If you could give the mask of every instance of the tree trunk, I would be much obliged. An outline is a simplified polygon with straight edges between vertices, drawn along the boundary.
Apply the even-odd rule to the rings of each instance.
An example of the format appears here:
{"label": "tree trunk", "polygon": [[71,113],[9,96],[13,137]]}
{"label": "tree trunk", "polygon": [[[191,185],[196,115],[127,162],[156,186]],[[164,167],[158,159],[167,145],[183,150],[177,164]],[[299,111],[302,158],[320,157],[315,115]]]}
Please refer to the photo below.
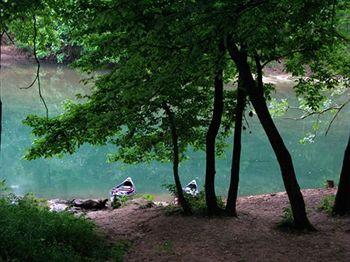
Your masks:
{"label": "tree trunk", "polygon": [[243,116],[245,105],[246,95],[244,90],[241,84],[241,79],[239,79],[237,93],[237,102],[235,112],[235,120],[234,137],[232,158],[231,169],[231,179],[229,189],[227,202],[225,210],[227,215],[232,216],[237,216],[236,207],[237,196],[238,192],[239,176],[240,168],[241,146],[241,142],[242,124]]}
{"label": "tree trunk", "polygon": [[280,167],[285,188],[290,202],[294,220],[295,227],[301,229],[314,230],[314,229],[307,217],[304,200],[297,181],[292,160],[288,150],[285,145],[283,140],[276,127],[269,112],[262,90],[258,88],[254,79],[247,60],[247,53],[244,51],[239,51],[232,41],[228,41],[228,49],[231,57],[235,63],[244,83],[246,91],[262,125],[277,158]]}
{"label": "tree trunk", "polygon": [[163,107],[167,115],[169,120],[172,138],[173,148],[173,173],[177,194],[177,196],[180,204],[184,212],[184,214],[188,215],[192,214],[191,208],[186,200],[184,196],[182,187],[181,182],[179,176],[179,153],[178,140],[178,136],[174,114],[170,109],[168,105],[164,103]]}
{"label": "tree trunk", "polygon": [[215,161],[215,149],[216,139],[221,123],[222,116],[223,112],[223,70],[219,70],[215,77],[215,81],[214,86],[215,86],[213,114],[212,118],[206,137],[206,173],[205,184],[206,202],[208,211],[208,215],[218,215],[221,211],[218,206],[215,191],[215,176],[216,172]]}
{"label": "tree trunk", "polygon": [[2,106],[1,93],[0,95],[0,153],[1,155],[2,141]]}
{"label": "tree trunk", "polygon": [[333,209],[333,213],[339,215],[344,215],[350,213],[350,135],[349,138],[347,146],[344,155],[343,164],[341,172],[340,177],[337,194],[336,195],[335,204]]}
{"label": "tree trunk", "polygon": [[2,93],[1,87],[2,89],[1,82],[2,78],[1,80],[2,74],[1,76],[2,70],[2,43],[3,39],[4,31],[3,31],[0,36],[0,153],[1,155],[2,139],[2,107],[2,96],[1,91]]}

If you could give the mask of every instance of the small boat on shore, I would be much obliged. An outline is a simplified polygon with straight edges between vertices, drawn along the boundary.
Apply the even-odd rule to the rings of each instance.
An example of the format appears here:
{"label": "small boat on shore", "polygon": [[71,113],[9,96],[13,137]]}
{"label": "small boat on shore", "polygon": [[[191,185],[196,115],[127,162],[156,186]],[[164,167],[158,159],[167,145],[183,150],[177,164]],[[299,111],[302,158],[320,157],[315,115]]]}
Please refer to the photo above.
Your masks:
{"label": "small boat on shore", "polygon": [[117,197],[130,196],[134,195],[136,193],[136,189],[134,184],[131,178],[129,177],[126,179],[120,184],[111,189],[111,193],[110,191],[111,201],[112,201]]}
{"label": "small boat on shore", "polygon": [[198,196],[197,195],[199,192],[199,190],[196,180],[193,180],[187,184],[186,187],[183,188],[183,191],[187,194],[194,196]]}

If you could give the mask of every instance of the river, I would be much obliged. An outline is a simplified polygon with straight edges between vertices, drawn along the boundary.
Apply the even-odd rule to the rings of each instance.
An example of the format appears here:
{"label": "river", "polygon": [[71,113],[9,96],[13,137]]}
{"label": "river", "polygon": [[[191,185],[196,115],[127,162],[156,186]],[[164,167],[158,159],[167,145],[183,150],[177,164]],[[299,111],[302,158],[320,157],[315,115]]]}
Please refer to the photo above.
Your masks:
{"label": "river", "polygon": [[[39,196],[48,198],[101,197],[107,196],[110,188],[118,182],[129,176],[133,178],[139,193],[162,194],[166,192],[161,184],[172,183],[172,171],[171,164],[163,164],[155,162],[149,164],[127,165],[120,163],[106,163],[106,154],[114,150],[114,146],[94,147],[85,144],[76,154],[58,158],[27,161],[23,159],[24,152],[32,143],[33,137],[30,133],[30,129],[22,124],[22,120],[29,114],[45,114],[44,108],[39,98],[36,85],[27,90],[18,89],[29,84],[33,78],[36,70],[35,65],[26,63],[6,65],[2,70],[1,81],[1,92],[3,103],[3,142],[0,163],[0,178],[6,178],[7,185],[17,194],[32,192]],[[311,188],[322,187],[326,179],[338,180],[343,155],[349,132],[349,108],[345,108],[337,119],[328,136],[320,134],[314,143],[303,145],[298,142],[310,129],[312,122],[311,118],[302,121],[288,120],[280,117],[275,119],[277,125],[289,149],[294,161],[297,177],[302,188]],[[245,195],[275,192],[284,190],[279,168],[276,159],[256,116],[248,117],[249,127],[243,133],[243,145],[239,194]],[[62,102],[67,99],[74,99],[76,93],[88,93],[88,88],[79,82],[84,76],[64,66],[50,65],[42,65],[41,78],[43,91],[43,95],[48,103],[50,115],[58,114],[62,109]],[[190,159],[182,163],[180,169],[182,184],[186,183],[194,178],[198,180],[200,187],[204,185],[205,156],[204,152],[189,152]],[[223,157],[217,160],[216,190],[219,195],[226,195],[230,174],[232,144],[230,139],[230,144],[227,148]],[[283,79],[277,80],[277,93],[272,96],[280,98],[287,98],[294,104],[296,100],[292,88],[293,82]],[[324,116],[324,125],[330,116]]]}

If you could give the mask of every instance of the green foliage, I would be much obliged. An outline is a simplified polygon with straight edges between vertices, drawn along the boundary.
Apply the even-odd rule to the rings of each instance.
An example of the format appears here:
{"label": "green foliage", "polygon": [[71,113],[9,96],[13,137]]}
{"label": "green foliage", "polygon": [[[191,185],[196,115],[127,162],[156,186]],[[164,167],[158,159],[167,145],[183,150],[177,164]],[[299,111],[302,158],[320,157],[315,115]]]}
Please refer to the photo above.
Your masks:
{"label": "green foliage", "polygon": [[[185,194],[185,198],[186,198],[193,211],[193,213],[201,215],[206,215],[207,211],[206,201],[205,194],[204,190],[201,190],[196,196],[192,196],[188,194]],[[225,205],[223,199],[219,196],[218,195],[217,200],[218,205],[220,208],[224,208]]]}
{"label": "green foliage", "polygon": [[53,212],[49,212],[48,208],[38,204],[38,200],[31,195],[19,199],[17,203],[12,203],[6,199],[0,199],[0,219],[1,223],[0,234],[0,258],[6,261],[105,261],[111,259],[119,261],[127,249],[125,245],[122,247],[110,247],[103,236],[97,232],[94,224],[90,221],[84,218],[78,218],[71,214],[66,212],[59,213]]}
{"label": "green foliage", "polygon": [[318,207],[318,210],[321,211],[325,212],[326,214],[331,215],[333,214],[333,208],[335,200],[335,196],[333,195],[329,195],[322,198],[322,199]]}
{"label": "green foliage", "polygon": [[0,29],[3,30],[6,25],[7,25],[13,21],[19,19],[24,19],[29,15],[37,8],[38,8],[42,7],[42,1],[40,0],[4,0],[0,2],[0,11],[1,9],[0,16],[1,25]]}
{"label": "green foliage", "polygon": [[[116,0],[87,2],[79,0],[66,1],[42,0],[35,10],[39,27],[39,50],[59,50],[61,45],[77,45],[82,48],[81,58],[74,65],[87,72],[108,68],[106,74],[98,79],[91,96],[82,104],[71,104],[62,115],[49,119],[29,115],[24,124],[33,128],[33,133],[37,138],[25,157],[30,160],[41,157],[51,157],[67,153],[72,154],[83,144],[103,145],[110,142],[116,145],[116,152],[108,156],[110,161],[122,161],[126,163],[149,162],[153,160],[168,162],[172,157],[172,144],[169,128],[169,120],[164,111],[164,104],[168,105],[174,114],[178,131],[181,160],[186,159],[185,153],[188,147],[198,150],[204,149],[205,135],[210,121],[213,101],[213,80],[218,69],[224,69],[224,81],[237,80],[237,69],[226,53],[221,53],[217,48],[227,36],[231,36],[239,44],[243,42],[247,49],[251,66],[255,71],[254,56],[258,54],[262,63],[266,64],[282,58],[286,58],[286,70],[298,75],[306,73],[305,65],[309,64],[314,74],[308,78],[301,78],[296,88],[298,94],[304,97],[311,109],[316,109],[325,97],[321,92],[324,87],[331,88],[338,84],[336,77],[340,72],[345,78],[349,62],[341,55],[347,48],[336,30],[335,24],[344,31],[344,22],[348,5],[342,1],[338,2],[323,0],[316,5],[309,1],[298,1],[292,5],[287,1],[266,1],[249,5],[241,1],[210,1],[202,4],[196,1],[167,2],[147,1],[125,2]],[[217,145],[217,151],[221,153],[234,119],[235,91],[226,90],[223,122]],[[15,35],[29,43],[31,22],[12,19],[10,24]],[[265,84],[265,95],[269,99],[273,85]],[[278,115],[285,108],[284,104],[275,110]],[[120,10],[120,14],[116,15],[115,9]]]}
{"label": "green foliage", "polygon": [[52,56],[52,55],[56,57],[58,62],[62,62],[66,55],[66,50],[69,50],[70,43],[68,43],[68,27],[62,19],[62,15],[58,15],[59,9],[66,1],[46,0],[25,0],[21,1],[13,0],[7,0],[0,3],[1,14],[0,31],[5,30],[10,34],[14,35],[14,40],[17,47],[26,49],[31,52],[33,51],[34,41],[34,21],[33,17],[35,16],[37,32],[36,46],[37,56],[41,58]]}
{"label": "green foliage", "polygon": [[176,185],[174,184],[163,184],[162,187],[166,189],[172,196],[177,197],[177,192]]}
{"label": "green foliage", "polygon": [[126,206],[128,201],[135,199],[141,198],[147,200],[151,205],[155,198],[154,195],[150,194],[145,194],[141,195],[139,194],[135,194],[137,195],[129,196],[118,196],[114,197],[112,202],[111,205],[112,208],[115,209]]}
{"label": "green foliage", "polygon": [[125,206],[126,202],[130,199],[129,198],[128,196],[117,196],[115,197],[114,197],[112,202],[111,205],[113,209],[115,209]]}
{"label": "green foliage", "polygon": [[282,230],[286,230],[289,231],[293,229],[294,227],[294,222],[293,215],[292,211],[290,207],[285,207],[283,210],[283,212],[281,220],[277,225],[278,228]]}
{"label": "green foliage", "polygon": [[307,133],[306,133],[304,137],[299,140],[299,143],[304,145],[306,144],[310,144],[315,142],[316,134],[314,133],[309,132]]}
{"label": "green foliage", "polygon": [[289,104],[287,99],[284,99],[278,100],[274,98],[273,97],[270,101],[269,108],[270,114],[274,117],[279,117],[284,115],[288,109],[289,108]]}
{"label": "green foliage", "polygon": [[[122,161],[129,164],[143,162],[157,161],[168,162],[172,160],[172,141],[169,129],[169,120],[164,111],[164,103],[169,106],[174,115],[179,138],[180,160],[186,159],[185,153],[188,147],[197,150],[204,150],[205,136],[210,121],[213,98],[213,84],[217,63],[224,63],[215,44],[211,44],[211,39],[216,37],[213,32],[197,31],[194,36],[183,38],[179,33],[192,23],[191,17],[184,17],[184,22],[166,16],[167,11],[182,12],[182,8],[195,7],[195,3],[155,3],[147,1],[140,1],[133,3],[123,3],[122,15],[117,17],[113,11],[119,5],[119,1],[98,1],[93,4],[77,1],[65,1],[57,6],[50,5],[56,15],[63,14],[56,19],[64,22],[63,27],[68,24],[73,44],[78,43],[84,48],[83,56],[74,64],[87,72],[108,67],[109,71],[97,80],[96,87],[86,103],[80,104],[70,104],[62,115],[48,120],[35,116],[29,116],[24,123],[33,128],[33,134],[37,137],[32,148],[26,153],[26,158],[30,160],[40,157],[52,157],[67,153],[72,154],[83,144],[103,145],[107,143],[116,144],[117,151],[108,156],[108,161]],[[234,106],[234,90],[225,90],[225,113],[223,119],[223,127],[220,132],[217,147],[218,152],[222,152],[232,126]],[[209,39],[199,48],[181,48],[191,39],[198,39],[207,35]],[[225,80],[235,76],[235,68],[232,62],[227,62],[227,69],[225,73]],[[164,38],[162,34],[167,31],[171,36]],[[174,47],[175,52],[171,53],[168,47]],[[204,53],[200,50],[204,48],[209,49]],[[140,15],[140,21],[135,20]],[[174,24],[168,23],[168,19]]]}
{"label": "green foliage", "polygon": [[152,200],[153,202],[155,198],[154,195],[150,194],[145,194],[141,196],[143,197],[141,198],[145,198],[144,199],[151,202]]}
{"label": "green foliage", "polygon": [[[155,160],[165,162],[172,161],[173,142],[170,130],[170,118],[164,110],[165,105],[173,112],[181,160],[186,159],[186,151],[190,148],[201,150],[205,149],[206,133],[211,120],[214,96],[213,83],[217,71],[224,71],[223,82],[237,79],[237,69],[222,46],[230,44],[242,53],[246,53],[250,68],[259,74],[259,64],[266,65],[270,62],[285,59],[285,70],[299,76],[296,93],[304,99],[307,106],[312,111],[318,110],[327,99],[323,90],[332,90],[340,85],[349,86],[349,48],[344,24],[348,17],[349,1],[314,0],[302,1],[212,1],[151,1],[147,0],[135,1],[105,0],[90,1],[74,0],[65,1],[43,0],[31,5],[29,1],[15,1],[12,7],[6,0],[2,5],[6,24],[21,42],[31,43],[32,15],[36,15],[39,26],[38,53],[44,55],[47,50],[59,50],[61,45],[77,45],[82,48],[80,59],[73,64],[86,72],[109,68],[104,75],[98,78],[90,95],[81,103],[69,103],[62,114],[48,119],[38,116],[28,116],[24,123],[30,127],[36,139],[26,154],[28,160],[44,157],[48,158],[65,154],[72,154],[85,143],[96,145],[114,144],[117,150],[109,156],[109,161],[121,161],[130,164]],[[221,152],[234,120],[235,91],[227,89],[225,93],[224,113],[217,144],[217,152]],[[273,86],[264,85],[264,95],[268,100]],[[286,102],[280,107],[275,104],[274,109],[278,115],[284,110]],[[202,195],[194,205],[202,209]]]}
{"label": "green foliage", "polygon": [[[201,215],[206,215],[207,211],[205,192],[206,191],[202,190],[195,196],[193,196],[189,194],[185,193],[184,192],[184,196],[191,208],[194,214]],[[166,214],[168,215],[181,213],[182,211],[183,210],[178,207],[173,205],[169,205],[166,209]],[[168,185],[163,185],[169,192],[172,196],[177,197],[176,188],[177,187],[173,184],[166,184]],[[222,198],[219,196],[217,199],[218,206],[221,208],[225,208],[225,204]]]}
{"label": "green foliage", "polygon": [[128,240],[119,240],[114,246],[112,249],[112,255],[113,261],[118,262],[122,262],[123,260],[123,256],[130,250],[132,246],[132,242],[131,242]]}
{"label": "green foliage", "polygon": [[6,185],[6,179],[2,179],[4,180],[0,180],[0,198],[1,198],[8,193],[8,189],[9,190],[7,186]]}
{"label": "green foliage", "polygon": [[4,180],[0,180],[0,203],[1,201],[6,202],[17,203],[20,198],[15,195],[11,192],[10,188],[7,187],[6,183],[6,179],[2,179]]}

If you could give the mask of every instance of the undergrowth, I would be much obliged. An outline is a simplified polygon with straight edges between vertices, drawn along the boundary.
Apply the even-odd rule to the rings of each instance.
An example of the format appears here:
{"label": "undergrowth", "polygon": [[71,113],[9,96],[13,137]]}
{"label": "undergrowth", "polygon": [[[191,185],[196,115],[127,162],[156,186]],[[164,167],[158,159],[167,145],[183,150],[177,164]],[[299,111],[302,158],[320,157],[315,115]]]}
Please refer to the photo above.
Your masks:
{"label": "undergrowth", "polygon": [[[206,215],[207,213],[207,208],[204,189],[195,196],[193,196],[189,194],[184,193],[184,196],[191,208],[193,213],[197,215]],[[180,214],[184,213],[183,212],[182,208],[178,205],[172,204],[168,206],[165,208],[166,215]],[[175,197],[177,197],[176,189],[175,185],[171,184],[169,185],[162,185]],[[219,208],[224,208],[225,204],[222,198],[221,197],[217,197],[217,201]]]}
{"label": "undergrowth", "polygon": [[127,206],[127,202],[133,199],[141,198],[144,199],[149,202],[153,202],[155,198],[154,195],[150,194],[145,194],[139,195],[141,194],[137,194],[133,196],[118,196],[114,197],[112,203],[111,201],[111,206],[114,210],[115,209]]}
{"label": "undergrowth", "polygon": [[294,220],[292,211],[290,207],[285,207],[283,210],[283,212],[281,220],[277,225],[278,228],[285,231],[291,231],[294,227]]}
{"label": "undergrowth", "polygon": [[322,211],[329,215],[333,215],[333,208],[335,201],[335,196],[333,195],[329,195],[322,198],[320,205],[316,208],[320,211]]}
{"label": "undergrowth", "polygon": [[281,219],[281,221],[277,223],[277,228],[282,231],[292,233],[298,233],[296,234],[305,233],[309,233],[317,230],[311,225],[308,226],[310,227],[304,228],[300,228],[294,223],[294,219],[292,210],[290,206],[283,208],[283,213]]}
{"label": "undergrowth", "polygon": [[6,192],[3,181],[0,186],[0,261],[104,261],[108,260],[117,261],[122,261],[122,257],[128,249],[128,245],[120,245],[112,246],[107,243],[105,236],[98,232],[94,223],[82,217],[77,217],[67,212],[50,212],[43,200],[35,198],[33,195],[27,195],[23,197],[18,197],[12,194]]}

